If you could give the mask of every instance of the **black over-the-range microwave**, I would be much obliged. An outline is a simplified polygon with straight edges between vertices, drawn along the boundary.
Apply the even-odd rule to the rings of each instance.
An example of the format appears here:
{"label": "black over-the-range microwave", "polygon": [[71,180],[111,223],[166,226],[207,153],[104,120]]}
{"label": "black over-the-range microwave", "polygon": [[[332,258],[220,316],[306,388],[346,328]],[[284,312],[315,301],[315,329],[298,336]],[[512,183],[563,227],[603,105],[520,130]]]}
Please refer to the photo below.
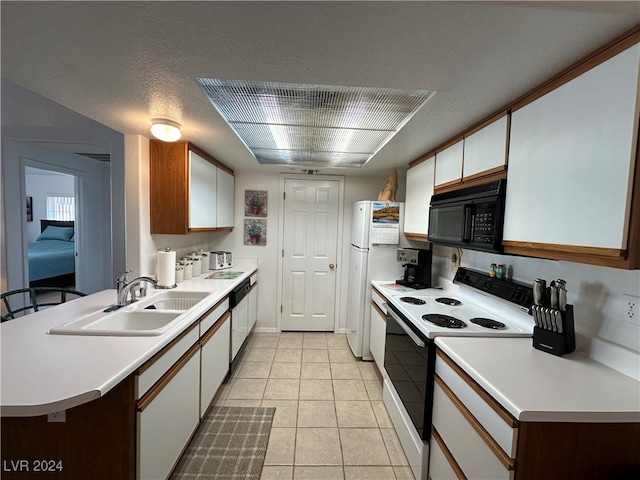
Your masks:
{"label": "black over-the-range microwave", "polygon": [[434,195],[431,199],[429,217],[428,238],[431,243],[491,252],[502,252],[502,242],[506,185],[506,179],[499,180]]}

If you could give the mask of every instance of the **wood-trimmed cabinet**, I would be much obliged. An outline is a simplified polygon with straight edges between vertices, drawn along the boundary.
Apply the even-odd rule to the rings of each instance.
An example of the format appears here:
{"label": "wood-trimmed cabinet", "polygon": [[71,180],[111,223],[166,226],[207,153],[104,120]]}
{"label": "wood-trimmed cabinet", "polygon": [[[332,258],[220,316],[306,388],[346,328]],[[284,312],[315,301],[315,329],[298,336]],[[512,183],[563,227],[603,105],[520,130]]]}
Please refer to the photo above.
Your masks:
{"label": "wood-trimmed cabinet", "polygon": [[462,180],[464,149],[464,139],[461,138],[452,144],[446,147],[442,150],[436,152],[435,157],[435,188],[441,188],[459,184]]}
{"label": "wood-trimmed cabinet", "polygon": [[206,152],[189,142],[184,141],[174,142],[164,142],[157,140],[150,140],[150,217],[152,234],[179,234],[202,233],[220,230],[229,230],[233,228],[234,210],[234,181],[233,170],[217,160]]}
{"label": "wood-trimmed cabinet", "polygon": [[510,116],[504,111],[477,127],[465,133],[464,138],[464,153],[462,175],[463,183],[465,183],[505,171],[507,166]]}
{"label": "wood-trimmed cabinet", "polygon": [[384,363],[386,332],[386,308],[383,304],[387,302],[387,297],[373,286],[372,291],[371,315],[370,336],[370,349],[375,363],[380,373],[384,374]]}
{"label": "wood-trimmed cabinet", "polygon": [[436,359],[436,378],[430,447],[429,476],[432,480],[468,479],[485,478],[511,480],[569,480],[621,478],[638,467],[640,447],[640,424],[626,423],[523,422],[516,419],[450,358],[438,348]]}
{"label": "wood-trimmed cabinet", "polygon": [[507,167],[509,134],[509,116],[508,111],[504,110],[466,131],[461,136],[436,150],[435,157],[435,178],[434,182],[436,193],[444,191],[462,188],[468,184],[480,183],[495,178],[503,178]]}
{"label": "wood-trimmed cabinet", "polygon": [[137,463],[136,479],[151,480],[167,478],[178,462],[184,450],[227,375],[229,368],[230,313],[228,297],[224,297],[187,330],[137,370],[136,379],[138,389],[137,415],[138,429],[136,447]]}
{"label": "wood-trimmed cabinet", "polygon": [[640,105],[638,92],[640,60],[640,44],[636,44],[512,112],[509,169],[507,187],[503,244],[507,253],[545,255],[554,258],[612,265],[623,264],[631,247],[630,243],[633,187],[637,161],[638,113]]}
{"label": "wood-trimmed cabinet", "polygon": [[425,159],[435,155],[434,193],[440,193],[507,177],[507,190],[503,243],[504,253],[629,269],[640,269],[640,163],[638,149],[640,99],[638,93],[640,25],[636,26],[505,106],[473,127],[457,135],[410,164],[407,173],[407,193],[405,209],[411,217],[404,225],[410,240],[426,241],[428,209],[423,203],[412,184],[411,171]]}
{"label": "wood-trimmed cabinet", "polygon": [[[32,465],[34,461],[56,460],[57,468],[42,474],[44,478],[66,480],[82,480],[90,478],[94,480],[155,480],[168,478],[181,456],[229,371],[230,315],[228,297],[225,297],[177,337],[101,398],[66,410],[64,422],[50,422],[46,415],[34,417],[2,417],[2,459],[25,460]],[[1,478],[29,479],[24,470],[8,471],[4,470]]]}
{"label": "wood-trimmed cabinet", "polygon": [[435,154],[425,159],[412,163],[407,171],[404,217],[404,234],[410,240],[427,242],[427,238],[429,218],[429,209],[431,198],[433,194],[435,181]]}

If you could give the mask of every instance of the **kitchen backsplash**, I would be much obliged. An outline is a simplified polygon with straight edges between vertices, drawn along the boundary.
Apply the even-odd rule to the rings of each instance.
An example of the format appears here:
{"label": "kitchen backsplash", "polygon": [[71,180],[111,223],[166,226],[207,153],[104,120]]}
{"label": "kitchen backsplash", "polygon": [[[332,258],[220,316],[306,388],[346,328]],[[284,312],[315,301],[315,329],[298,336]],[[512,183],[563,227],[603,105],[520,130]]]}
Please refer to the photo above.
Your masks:
{"label": "kitchen backsplash", "polygon": [[[560,261],[536,259],[524,257],[493,254],[468,250],[462,250],[461,265],[472,269],[488,271],[491,263],[504,264],[514,280],[532,284],[537,277],[547,279],[547,284],[552,280],[561,278],[567,281],[568,303],[574,305],[575,323],[577,334],[576,343],[578,351],[593,358],[598,361],[640,380],[640,319],[637,314],[632,317],[628,315],[630,301],[640,303],[640,271],[636,270],[631,271]],[[441,277],[452,281],[454,272],[451,266],[451,248],[434,246],[434,278]]]}

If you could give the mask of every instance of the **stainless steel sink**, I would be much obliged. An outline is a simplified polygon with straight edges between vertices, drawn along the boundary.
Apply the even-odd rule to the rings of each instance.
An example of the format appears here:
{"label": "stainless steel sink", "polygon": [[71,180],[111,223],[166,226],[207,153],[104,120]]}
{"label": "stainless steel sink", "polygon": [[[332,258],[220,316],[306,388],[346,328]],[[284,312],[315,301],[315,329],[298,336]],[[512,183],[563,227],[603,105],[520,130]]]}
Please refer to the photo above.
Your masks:
{"label": "stainless steel sink", "polygon": [[209,292],[179,292],[164,292],[156,294],[117,310],[109,312],[100,311],[89,314],[49,330],[48,334],[61,335],[128,336],[153,336],[160,335],[170,330],[183,313],[197,304],[210,294]]}

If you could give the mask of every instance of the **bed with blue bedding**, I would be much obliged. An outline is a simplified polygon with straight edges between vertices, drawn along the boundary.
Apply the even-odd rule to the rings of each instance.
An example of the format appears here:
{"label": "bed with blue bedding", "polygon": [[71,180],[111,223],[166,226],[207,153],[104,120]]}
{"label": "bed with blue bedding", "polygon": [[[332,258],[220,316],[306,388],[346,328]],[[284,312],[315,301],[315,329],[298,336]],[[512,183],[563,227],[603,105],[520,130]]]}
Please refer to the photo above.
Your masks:
{"label": "bed with blue bedding", "polygon": [[62,286],[75,282],[75,252],[74,221],[64,221],[41,220],[41,233],[37,240],[28,246],[29,282],[30,286]]}

